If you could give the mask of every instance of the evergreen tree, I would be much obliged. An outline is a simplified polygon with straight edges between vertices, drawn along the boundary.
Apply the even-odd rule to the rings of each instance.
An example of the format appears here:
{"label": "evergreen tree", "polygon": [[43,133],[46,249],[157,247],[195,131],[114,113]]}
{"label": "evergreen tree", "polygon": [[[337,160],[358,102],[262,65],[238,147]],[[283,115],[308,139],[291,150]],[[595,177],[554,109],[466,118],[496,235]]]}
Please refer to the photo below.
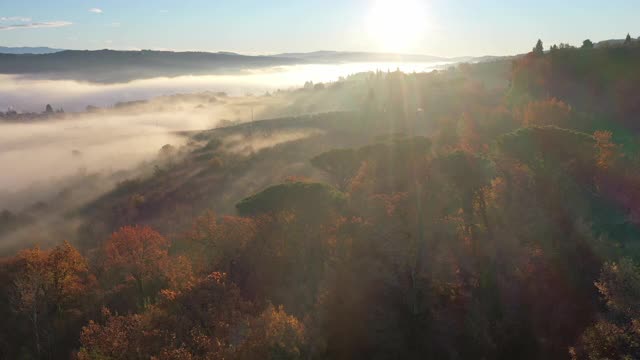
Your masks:
{"label": "evergreen tree", "polygon": [[624,43],[626,45],[632,44],[631,43],[632,40],[630,34],[627,34],[627,36]]}
{"label": "evergreen tree", "polygon": [[539,39],[536,44],[536,45],[533,49],[533,53],[536,55],[543,55],[544,53],[544,51],[543,42]]}
{"label": "evergreen tree", "polygon": [[590,39],[587,39],[583,41],[582,49],[590,49],[594,48],[594,44],[593,43]]}

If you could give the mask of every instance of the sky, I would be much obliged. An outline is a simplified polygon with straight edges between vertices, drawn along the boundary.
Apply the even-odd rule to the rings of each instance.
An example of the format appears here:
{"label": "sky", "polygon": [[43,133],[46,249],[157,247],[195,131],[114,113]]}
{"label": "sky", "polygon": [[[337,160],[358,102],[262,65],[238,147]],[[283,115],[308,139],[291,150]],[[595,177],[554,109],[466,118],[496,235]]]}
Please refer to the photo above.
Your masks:
{"label": "sky", "polygon": [[540,0],[536,1],[456,0],[160,0],[0,0],[0,46],[45,46],[68,49],[144,49],[230,51],[248,54],[270,54],[286,52],[305,52],[321,50],[397,52],[453,57],[459,56],[506,55],[528,52],[540,37],[546,45],[563,42],[577,45],[587,38],[597,41],[614,38],[624,38],[628,32],[635,37],[640,36],[640,0]]}

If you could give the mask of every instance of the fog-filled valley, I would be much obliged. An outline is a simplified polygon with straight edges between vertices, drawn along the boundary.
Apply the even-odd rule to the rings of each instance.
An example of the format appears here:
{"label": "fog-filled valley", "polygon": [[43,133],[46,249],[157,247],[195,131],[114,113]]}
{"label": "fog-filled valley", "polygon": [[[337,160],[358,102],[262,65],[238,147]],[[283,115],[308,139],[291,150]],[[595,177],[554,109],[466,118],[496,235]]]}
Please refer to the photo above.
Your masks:
{"label": "fog-filled valley", "polygon": [[[445,68],[446,63],[365,63],[301,65],[247,71],[243,74],[191,76],[134,80],[130,82],[109,84],[50,79],[26,76],[4,75],[0,84],[0,105],[6,109],[0,122],[0,168],[9,169],[0,179],[0,209],[7,210],[5,231],[0,231],[0,249],[4,252],[33,243],[50,244],[49,235],[35,236],[32,232],[38,229],[59,230],[67,240],[75,238],[82,216],[77,217],[77,210],[99,198],[119,184],[135,178],[151,176],[165,165],[162,159],[164,150],[171,149],[182,156],[200,145],[192,136],[205,130],[235,126],[261,119],[288,118],[335,112],[359,112],[368,90],[362,85],[374,74],[390,71],[422,72]],[[237,132],[222,138],[226,154],[248,158],[272,146],[324,135],[325,130],[313,126],[309,128],[285,128],[277,131]],[[224,202],[201,206],[233,214],[233,205],[251,189],[258,189],[280,178],[275,174],[255,180],[256,168],[251,170],[229,188]],[[302,172],[310,172],[302,158],[301,163],[290,166],[307,168]],[[13,226],[21,223],[20,218],[30,219],[28,226]],[[276,169],[284,178],[287,168]]]}
{"label": "fog-filled valley", "polygon": [[307,64],[261,68],[248,68],[238,71],[209,75],[192,75],[186,74],[172,77],[134,78],[127,82],[102,83],[70,79],[54,79],[46,75],[29,74],[21,75],[0,75],[0,112],[10,108],[22,111],[42,111],[45,104],[52,104],[56,108],[62,108],[66,111],[82,111],[88,106],[110,107],[119,102],[143,100],[165,95],[192,93],[208,91],[213,92],[224,92],[231,96],[243,96],[249,94],[262,94],[279,90],[288,90],[300,87],[306,82],[323,83],[334,82],[347,76],[370,71],[390,71],[400,70],[408,73],[417,72],[427,72],[437,69],[444,69],[454,61],[437,61],[435,62],[366,62],[334,64]]}
{"label": "fog-filled valley", "polygon": [[[0,121],[0,167],[13,170],[0,180],[5,194],[79,172],[99,172],[105,169],[112,173],[128,169],[141,162],[152,158],[164,144],[179,146],[185,143],[184,132],[209,129],[230,124],[260,119],[339,110],[355,110],[359,94],[337,93],[330,99],[326,96],[313,96],[314,92],[349,76],[365,72],[391,68],[409,72],[422,72],[444,67],[444,63],[366,63],[339,65],[306,65],[250,71],[241,75],[188,76],[137,80],[126,83],[106,84],[12,76],[2,76],[0,83],[0,109],[17,109],[22,113],[15,115],[21,120],[12,122],[8,111],[4,121]],[[47,104],[67,112],[38,119],[32,117],[44,111]],[[0,207],[15,208],[15,201],[10,202],[0,197]],[[309,88],[295,91],[306,83]],[[24,164],[23,159],[32,159]]]}

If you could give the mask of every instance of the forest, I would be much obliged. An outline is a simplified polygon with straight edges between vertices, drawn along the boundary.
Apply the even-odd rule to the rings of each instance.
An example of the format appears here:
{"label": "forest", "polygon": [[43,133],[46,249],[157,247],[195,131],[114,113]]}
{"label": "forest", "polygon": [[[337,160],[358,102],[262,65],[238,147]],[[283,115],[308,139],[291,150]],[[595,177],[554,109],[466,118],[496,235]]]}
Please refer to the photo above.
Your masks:
{"label": "forest", "polygon": [[[113,190],[82,203],[72,201],[74,194],[96,191],[95,175],[86,174],[53,197],[25,209],[0,212],[0,237],[16,241],[0,260],[0,359],[178,359],[640,359],[640,82],[640,41],[629,40],[614,46],[554,46],[546,52],[541,41],[529,54],[424,73],[381,71],[354,75],[336,82],[266,96],[287,96],[290,116],[268,111],[261,120],[184,133],[186,143],[161,147],[155,160],[135,172],[121,173]],[[57,211],[56,222],[40,218]]]}

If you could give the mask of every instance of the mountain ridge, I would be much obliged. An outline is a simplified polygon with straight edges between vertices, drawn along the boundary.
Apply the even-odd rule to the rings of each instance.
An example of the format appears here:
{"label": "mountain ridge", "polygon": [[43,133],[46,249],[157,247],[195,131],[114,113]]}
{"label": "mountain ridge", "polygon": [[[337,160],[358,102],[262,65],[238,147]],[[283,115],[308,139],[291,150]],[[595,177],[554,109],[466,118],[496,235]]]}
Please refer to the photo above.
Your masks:
{"label": "mountain ridge", "polygon": [[247,69],[257,69],[278,66],[310,64],[332,64],[366,62],[452,62],[468,61],[473,58],[461,58],[451,59],[426,55],[412,55],[358,52],[334,52],[324,51],[308,53],[294,53],[271,55],[245,55],[228,52],[211,52],[193,51],[183,52],[148,50],[131,50],[127,51],[103,49],[104,50],[66,50],[44,54],[0,54],[0,73],[12,75],[45,75],[53,78],[70,79],[104,83],[111,83],[163,76],[170,77],[185,75],[209,75],[238,72]]}
{"label": "mountain ridge", "polygon": [[0,54],[48,54],[57,52],[64,51],[64,49],[59,49],[47,47],[8,47],[0,46]]}

